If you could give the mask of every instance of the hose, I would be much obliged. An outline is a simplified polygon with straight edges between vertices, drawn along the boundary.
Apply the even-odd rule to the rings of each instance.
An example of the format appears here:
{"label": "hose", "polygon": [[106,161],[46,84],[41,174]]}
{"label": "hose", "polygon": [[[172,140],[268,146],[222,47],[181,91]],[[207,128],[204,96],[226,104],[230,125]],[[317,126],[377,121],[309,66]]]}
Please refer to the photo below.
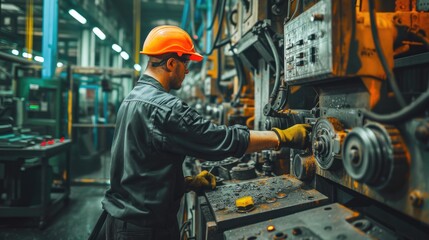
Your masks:
{"label": "hose", "polygon": [[426,107],[429,102],[429,90],[428,90],[421,95],[413,102],[410,105],[403,108],[401,110],[394,113],[387,114],[383,114],[383,115],[372,112],[368,110],[361,110],[364,116],[368,118],[369,119],[383,123],[396,123],[405,120],[419,111],[425,107]]}
{"label": "hose", "polygon": [[236,67],[238,79],[239,81],[239,88],[236,93],[232,102],[234,104],[238,103],[239,99],[240,97],[241,99],[241,93],[245,83],[245,78],[243,70],[243,65],[241,61],[238,56],[234,53],[233,56],[234,63]]}
{"label": "hose", "polygon": [[281,66],[280,65],[280,61],[277,50],[271,37],[268,32],[268,30],[265,30],[264,33],[270,47],[274,56],[275,64],[275,83],[272,91],[270,95],[270,102],[271,106],[273,106],[281,83],[280,76],[280,70]]}

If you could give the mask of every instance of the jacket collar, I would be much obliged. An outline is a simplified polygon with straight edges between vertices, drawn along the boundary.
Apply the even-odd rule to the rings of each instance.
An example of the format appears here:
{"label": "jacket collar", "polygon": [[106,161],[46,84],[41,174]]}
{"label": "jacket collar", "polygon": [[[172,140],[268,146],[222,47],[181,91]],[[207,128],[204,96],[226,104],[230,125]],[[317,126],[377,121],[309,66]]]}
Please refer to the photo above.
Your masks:
{"label": "jacket collar", "polygon": [[166,92],[166,91],[160,83],[159,81],[158,81],[154,78],[148,75],[144,74],[143,74],[138,81],[138,83],[151,85],[159,90]]}

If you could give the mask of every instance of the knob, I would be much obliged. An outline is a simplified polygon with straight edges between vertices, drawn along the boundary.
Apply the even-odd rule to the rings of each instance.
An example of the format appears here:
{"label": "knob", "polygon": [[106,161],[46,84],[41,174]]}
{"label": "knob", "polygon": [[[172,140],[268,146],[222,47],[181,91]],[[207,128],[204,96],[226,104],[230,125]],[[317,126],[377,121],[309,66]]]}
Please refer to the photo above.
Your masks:
{"label": "knob", "polygon": [[311,21],[323,21],[324,16],[323,14],[313,13],[311,17]]}

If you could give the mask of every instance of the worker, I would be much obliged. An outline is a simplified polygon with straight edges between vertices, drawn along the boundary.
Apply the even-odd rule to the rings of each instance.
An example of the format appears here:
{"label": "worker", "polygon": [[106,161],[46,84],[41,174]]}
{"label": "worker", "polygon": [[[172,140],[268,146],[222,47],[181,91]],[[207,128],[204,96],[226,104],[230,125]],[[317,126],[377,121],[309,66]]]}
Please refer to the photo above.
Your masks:
{"label": "worker", "polygon": [[110,181],[111,185],[102,201],[103,209],[108,213],[105,225],[107,239],[179,239],[179,230],[177,216],[182,196],[187,191],[196,191],[205,187],[214,188],[216,183],[213,175],[205,171],[194,177],[184,177],[182,167],[186,155],[208,160],[220,160],[230,157],[241,157],[247,153],[282,147],[305,148],[310,125],[303,124],[294,126],[285,130],[277,129],[270,131],[250,131],[247,127],[238,125],[232,126],[216,125],[206,119],[180,99],[169,92],[180,88],[188,70],[189,61],[201,61],[204,57],[196,52],[190,36],[181,28],[174,26],[160,26],[153,29],[146,38],[141,53],[148,56],[149,60],[145,71],[132,90],[123,101],[118,112],[111,154],[112,160]]}

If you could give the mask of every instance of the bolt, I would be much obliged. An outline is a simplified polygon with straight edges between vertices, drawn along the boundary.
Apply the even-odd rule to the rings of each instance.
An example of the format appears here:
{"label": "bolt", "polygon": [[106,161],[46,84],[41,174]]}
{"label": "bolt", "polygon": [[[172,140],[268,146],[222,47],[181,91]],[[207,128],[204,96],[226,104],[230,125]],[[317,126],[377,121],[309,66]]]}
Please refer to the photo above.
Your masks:
{"label": "bolt", "polygon": [[416,130],[415,131],[415,135],[418,140],[423,143],[427,143],[429,140],[429,122],[425,121],[427,122],[423,122],[417,126]]}
{"label": "bolt", "polygon": [[417,190],[415,190],[410,193],[409,197],[413,206],[416,207],[421,207],[423,204],[423,198],[421,192]]}
{"label": "bolt", "polygon": [[315,151],[319,152],[321,151],[323,147],[322,144],[324,144],[320,141],[315,141],[313,145],[315,150]]}

